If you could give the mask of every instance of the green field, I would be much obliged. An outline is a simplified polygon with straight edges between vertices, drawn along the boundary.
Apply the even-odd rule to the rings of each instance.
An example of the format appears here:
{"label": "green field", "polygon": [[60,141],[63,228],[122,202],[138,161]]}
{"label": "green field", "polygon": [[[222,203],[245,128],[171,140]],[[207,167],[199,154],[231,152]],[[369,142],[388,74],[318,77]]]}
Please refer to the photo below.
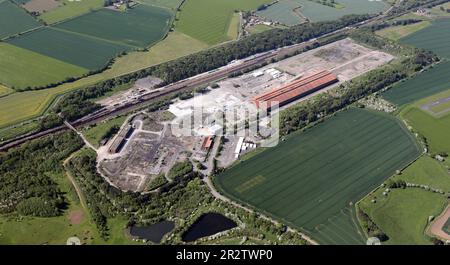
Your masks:
{"label": "green field", "polygon": [[336,8],[324,5],[308,0],[281,0],[276,4],[271,6],[258,14],[262,16],[289,25],[301,23],[303,19],[295,13],[300,12],[305,17],[314,22],[320,21],[335,20],[345,15],[354,14],[364,14],[368,13],[373,14],[379,13],[387,9],[389,5],[381,1],[355,0],[337,0],[336,3],[345,7],[341,8]]}
{"label": "green field", "polygon": [[64,62],[82,67],[91,70],[97,70],[103,67],[112,59],[124,51],[131,50],[129,46],[122,45],[108,42],[98,39],[71,33],[51,28],[44,29],[35,31],[29,34],[25,34],[20,37],[9,40],[8,43],[51,57]]}
{"label": "green field", "polygon": [[402,39],[401,38],[401,42],[407,44],[417,47],[432,51],[442,57],[450,58],[450,45],[447,44],[450,42],[450,19],[439,19],[434,21],[433,21],[431,26],[427,27],[426,30],[422,30],[412,34]]}
{"label": "green field", "polygon": [[152,6],[142,5],[138,5],[124,12],[120,12],[107,9],[98,10],[57,25],[55,27],[61,29],[86,35],[97,38],[105,39],[117,43],[131,45],[137,47],[144,48],[162,39],[169,29],[172,17],[172,13],[166,9]]}
{"label": "green field", "polygon": [[100,147],[100,142],[107,131],[114,126],[119,126],[119,127],[123,124],[127,117],[125,116],[120,116],[115,118],[114,118],[100,123],[93,127],[83,130],[83,134],[90,143],[96,147]]}
{"label": "green field", "polygon": [[247,29],[250,33],[251,34],[256,34],[269,30],[276,28],[268,25],[261,24],[260,24],[253,26]]}
{"label": "green field", "polygon": [[150,5],[159,6],[168,8],[173,9],[175,9],[181,4],[182,0],[139,0],[139,2]]}
{"label": "green field", "polygon": [[5,86],[0,84],[0,97],[2,97],[14,92],[14,90]]}
{"label": "green field", "polygon": [[376,31],[376,34],[383,37],[393,40],[398,40],[409,35],[413,33],[421,30],[431,25],[431,21],[422,21],[417,23],[401,26],[395,26]]}
{"label": "green field", "polygon": [[299,15],[294,9],[298,9],[301,5],[299,3],[293,0],[284,0],[278,2],[263,10],[257,12],[258,16],[264,17],[273,21],[276,21],[285,25],[291,26],[307,21]]}
{"label": "green field", "polygon": [[[0,43],[0,83],[16,89],[22,89],[28,87],[36,87],[43,86],[63,80],[68,77],[75,76],[81,76],[89,71],[86,69],[73,65],[21,48],[5,43]],[[24,69],[26,69],[26,74],[24,74]]]}
{"label": "green field", "polygon": [[233,15],[237,9],[244,11],[253,10],[263,4],[270,2],[270,0],[249,0],[245,1],[239,0],[188,0],[182,5],[179,17],[179,21],[176,22],[175,28],[179,31],[208,44],[212,45],[232,39],[228,36],[228,32]]}
{"label": "green field", "polygon": [[237,39],[239,34],[240,28],[240,23],[241,17],[240,13],[234,13],[230,22],[229,27],[227,33],[228,38],[233,39]]}
{"label": "green field", "polygon": [[63,0],[57,0],[63,3],[58,8],[51,10],[40,15],[39,18],[46,22],[47,24],[51,24],[87,13],[93,10],[101,8],[104,6],[104,0],[83,0],[79,1]]}
{"label": "green field", "polygon": [[445,152],[450,154],[450,113],[442,117],[438,118],[433,117],[432,115],[422,110],[416,106],[412,106],[405,109],[401,112],[401,117],[407,121],[409,125],[410,125],[422,135],[426,138],[430,149],[430,152],[434,153]]}
{"label": "green field", "polygon": [[446,90],[450,88],[450,61],[440,63],[432,68],[412,78],[394,85],[392,88],[382,93],[383,98],[397,105],[401,106],[432,95]]}
{"label": "green field", "polygon": [[[450,9],[450,3],[449,2],[436,6],[432,7],[434,8],[429,9],[431,14],[435,16],[442,17],[450,17],[450,13],[446,12],[447,9]],[[442,7],[446,10],[444,11],[443,11],[439,8]]]}
{"label": "green field", "polygon": [[[392,189],[388,196],[381,195],[384,189],[380,189],[365,198],[359,205],[370,217],[389,237],[387,244],[431,244],[429,237],[425,234],[425,230],[428,223],[428,216],[438,216],[446,206],[447,200],[444,195],[435,193],[417,188],[407,188],[405,189]],[[445,191],[450,191],[450,176],[444,166],[428,156],[423,156],[403,171],[401,175],[394,176],[392,180],[403,180],[410,183],[419,184],[441,189]],[[376,203],[370,202],[376,198]]]}
{"label": "green field", "polygon": [[[89,76],[71,83],[67,83],[51,89],[16,93],[0,98],[0,128],[4,128],[11,125],[40,116],[42,115],[55,98],[62,94],[87,85],[92,85],[103,80],[134,71],[193,53],[201,50],[207,48],[207,45],[197,40],[178,32],[171,32],[166,39],[158,43],[145,52],[132,52],[117,59],[110,69],[98,74]],[[22,131],[17,129],[15,131]]]}
{"label": "green field", "polygon": [[306,232],[323,244],[358,244],[365,243],[365,237],[358,231],[351,202],[356,202],[397,170],[405,166],[419,155],[420,149],[413,138],[397,119],[385,114],[361,109],[349,109],[301,133],[295,133],[273,148],[269,148],[249,159],[239,163],[215,178],[217,186],[228,196],[246,203]]}
{"label": "green field", "polygon": [[20,33],[37,27],[42,26],[34,18],[25,12],[25,11],[14,4],[8,1],[0,2],[0,39]]}

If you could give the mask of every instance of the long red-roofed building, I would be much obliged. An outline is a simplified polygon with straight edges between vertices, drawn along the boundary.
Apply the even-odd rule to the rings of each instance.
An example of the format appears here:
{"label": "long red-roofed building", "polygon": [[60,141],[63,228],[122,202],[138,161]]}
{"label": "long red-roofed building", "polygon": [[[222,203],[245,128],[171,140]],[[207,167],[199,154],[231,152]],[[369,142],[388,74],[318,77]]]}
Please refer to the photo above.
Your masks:
{"label": "long red-roofed building", "polygon": [[296,80],[271,91],[261,94],[255,97],[253,101],[258,108],[265,108],[270,109],[276,102],[280,107],[300,98],[317,91],[323,88],[339,81],[336,75],[326,70],[314,74],[303,78],[301,78]]}

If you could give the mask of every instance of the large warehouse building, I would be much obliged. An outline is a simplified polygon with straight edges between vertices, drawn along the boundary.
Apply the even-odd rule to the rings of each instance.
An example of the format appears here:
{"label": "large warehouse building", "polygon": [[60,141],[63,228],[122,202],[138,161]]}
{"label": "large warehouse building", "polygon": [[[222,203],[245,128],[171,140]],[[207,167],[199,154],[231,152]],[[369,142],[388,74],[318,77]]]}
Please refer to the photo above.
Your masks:
{"label": "large warehouse building", "polygon": [[336,75],[326,70],[325,70],[318,73],[296,80],[281,87],[257,96],[252,100],[258,108],[265,108],[270,109],[274,104],[278,103],[280,107],[300,98],[319,90],[323,88],[339,81],[336,76]]}

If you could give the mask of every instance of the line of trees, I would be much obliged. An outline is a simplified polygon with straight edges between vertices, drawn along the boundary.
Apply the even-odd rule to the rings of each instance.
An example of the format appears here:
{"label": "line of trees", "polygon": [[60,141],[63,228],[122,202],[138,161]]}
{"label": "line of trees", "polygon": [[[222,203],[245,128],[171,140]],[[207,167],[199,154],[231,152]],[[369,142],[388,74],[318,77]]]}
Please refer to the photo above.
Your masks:
{"label": "line of trees", "polygon": [[407,10],[413,9],[424,5],[424,7],[429,8],[448,2],[448,0],[403,0],[401,4],[402,5],[396,6],[392,9],[390,13],[393,14],[397,14],[403,12]]}
{"label": "line of trees", "polygon": [[384,22],[376,24],[371,26],[371,30],[374,31],[380,30],[386,28],[394,26],[403,26],[418,23],[424,21],[420,19],[404,19],[402,20],[397,20],[390,22]]}
{"label": "line of trees", "polygon": [[381,242],[386,241],[390,238],[384,233],[384,231],[376,225],[364,211],[358,208],[358,216],[364,230],[365,230],[369,237],[377,237]]}

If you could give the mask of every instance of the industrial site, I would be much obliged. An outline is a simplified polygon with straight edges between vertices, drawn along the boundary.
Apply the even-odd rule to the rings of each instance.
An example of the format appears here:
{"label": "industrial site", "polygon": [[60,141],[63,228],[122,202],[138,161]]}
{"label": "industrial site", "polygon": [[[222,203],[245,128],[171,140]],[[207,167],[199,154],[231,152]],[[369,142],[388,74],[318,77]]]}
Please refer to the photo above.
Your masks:
{"label": "industrial site", "polygon": [[[214,166],[227,168],[244,154],[257,148],[277,128],[271,128],[270,116],[282,109],[318,94],[325,93],[331,89],[338,89],[340,84],[391,61],[395,57],[389,54],[364,47],[347,38],[263,67],[237,77],[223,79],[209,86],[200,94],[185,100],[176,99],[166,110],[151,112],[144,111],[130,116],[122,126],[118,134],[98,150],[98,168],[102,175],[118,188],[129,191],[147,192],[149,184],[161,173],[170,181],[166,174],[175,163],[188,159],[195,165],[197,170],[207,174],[212,172]],[[138,80],[131,89],[100,101],[105,106],[117,106],[155,89],[164,90],[155,86],[160,82],[155,77]],[[249,112],[254,115],[262,111],[270,111],[270,115],[264,119],[258,120],[257,130],[248,130]],[[220,119],[231,110],[234,114],[234,119]],[[199,120],[193,117],[200,111]]]}

